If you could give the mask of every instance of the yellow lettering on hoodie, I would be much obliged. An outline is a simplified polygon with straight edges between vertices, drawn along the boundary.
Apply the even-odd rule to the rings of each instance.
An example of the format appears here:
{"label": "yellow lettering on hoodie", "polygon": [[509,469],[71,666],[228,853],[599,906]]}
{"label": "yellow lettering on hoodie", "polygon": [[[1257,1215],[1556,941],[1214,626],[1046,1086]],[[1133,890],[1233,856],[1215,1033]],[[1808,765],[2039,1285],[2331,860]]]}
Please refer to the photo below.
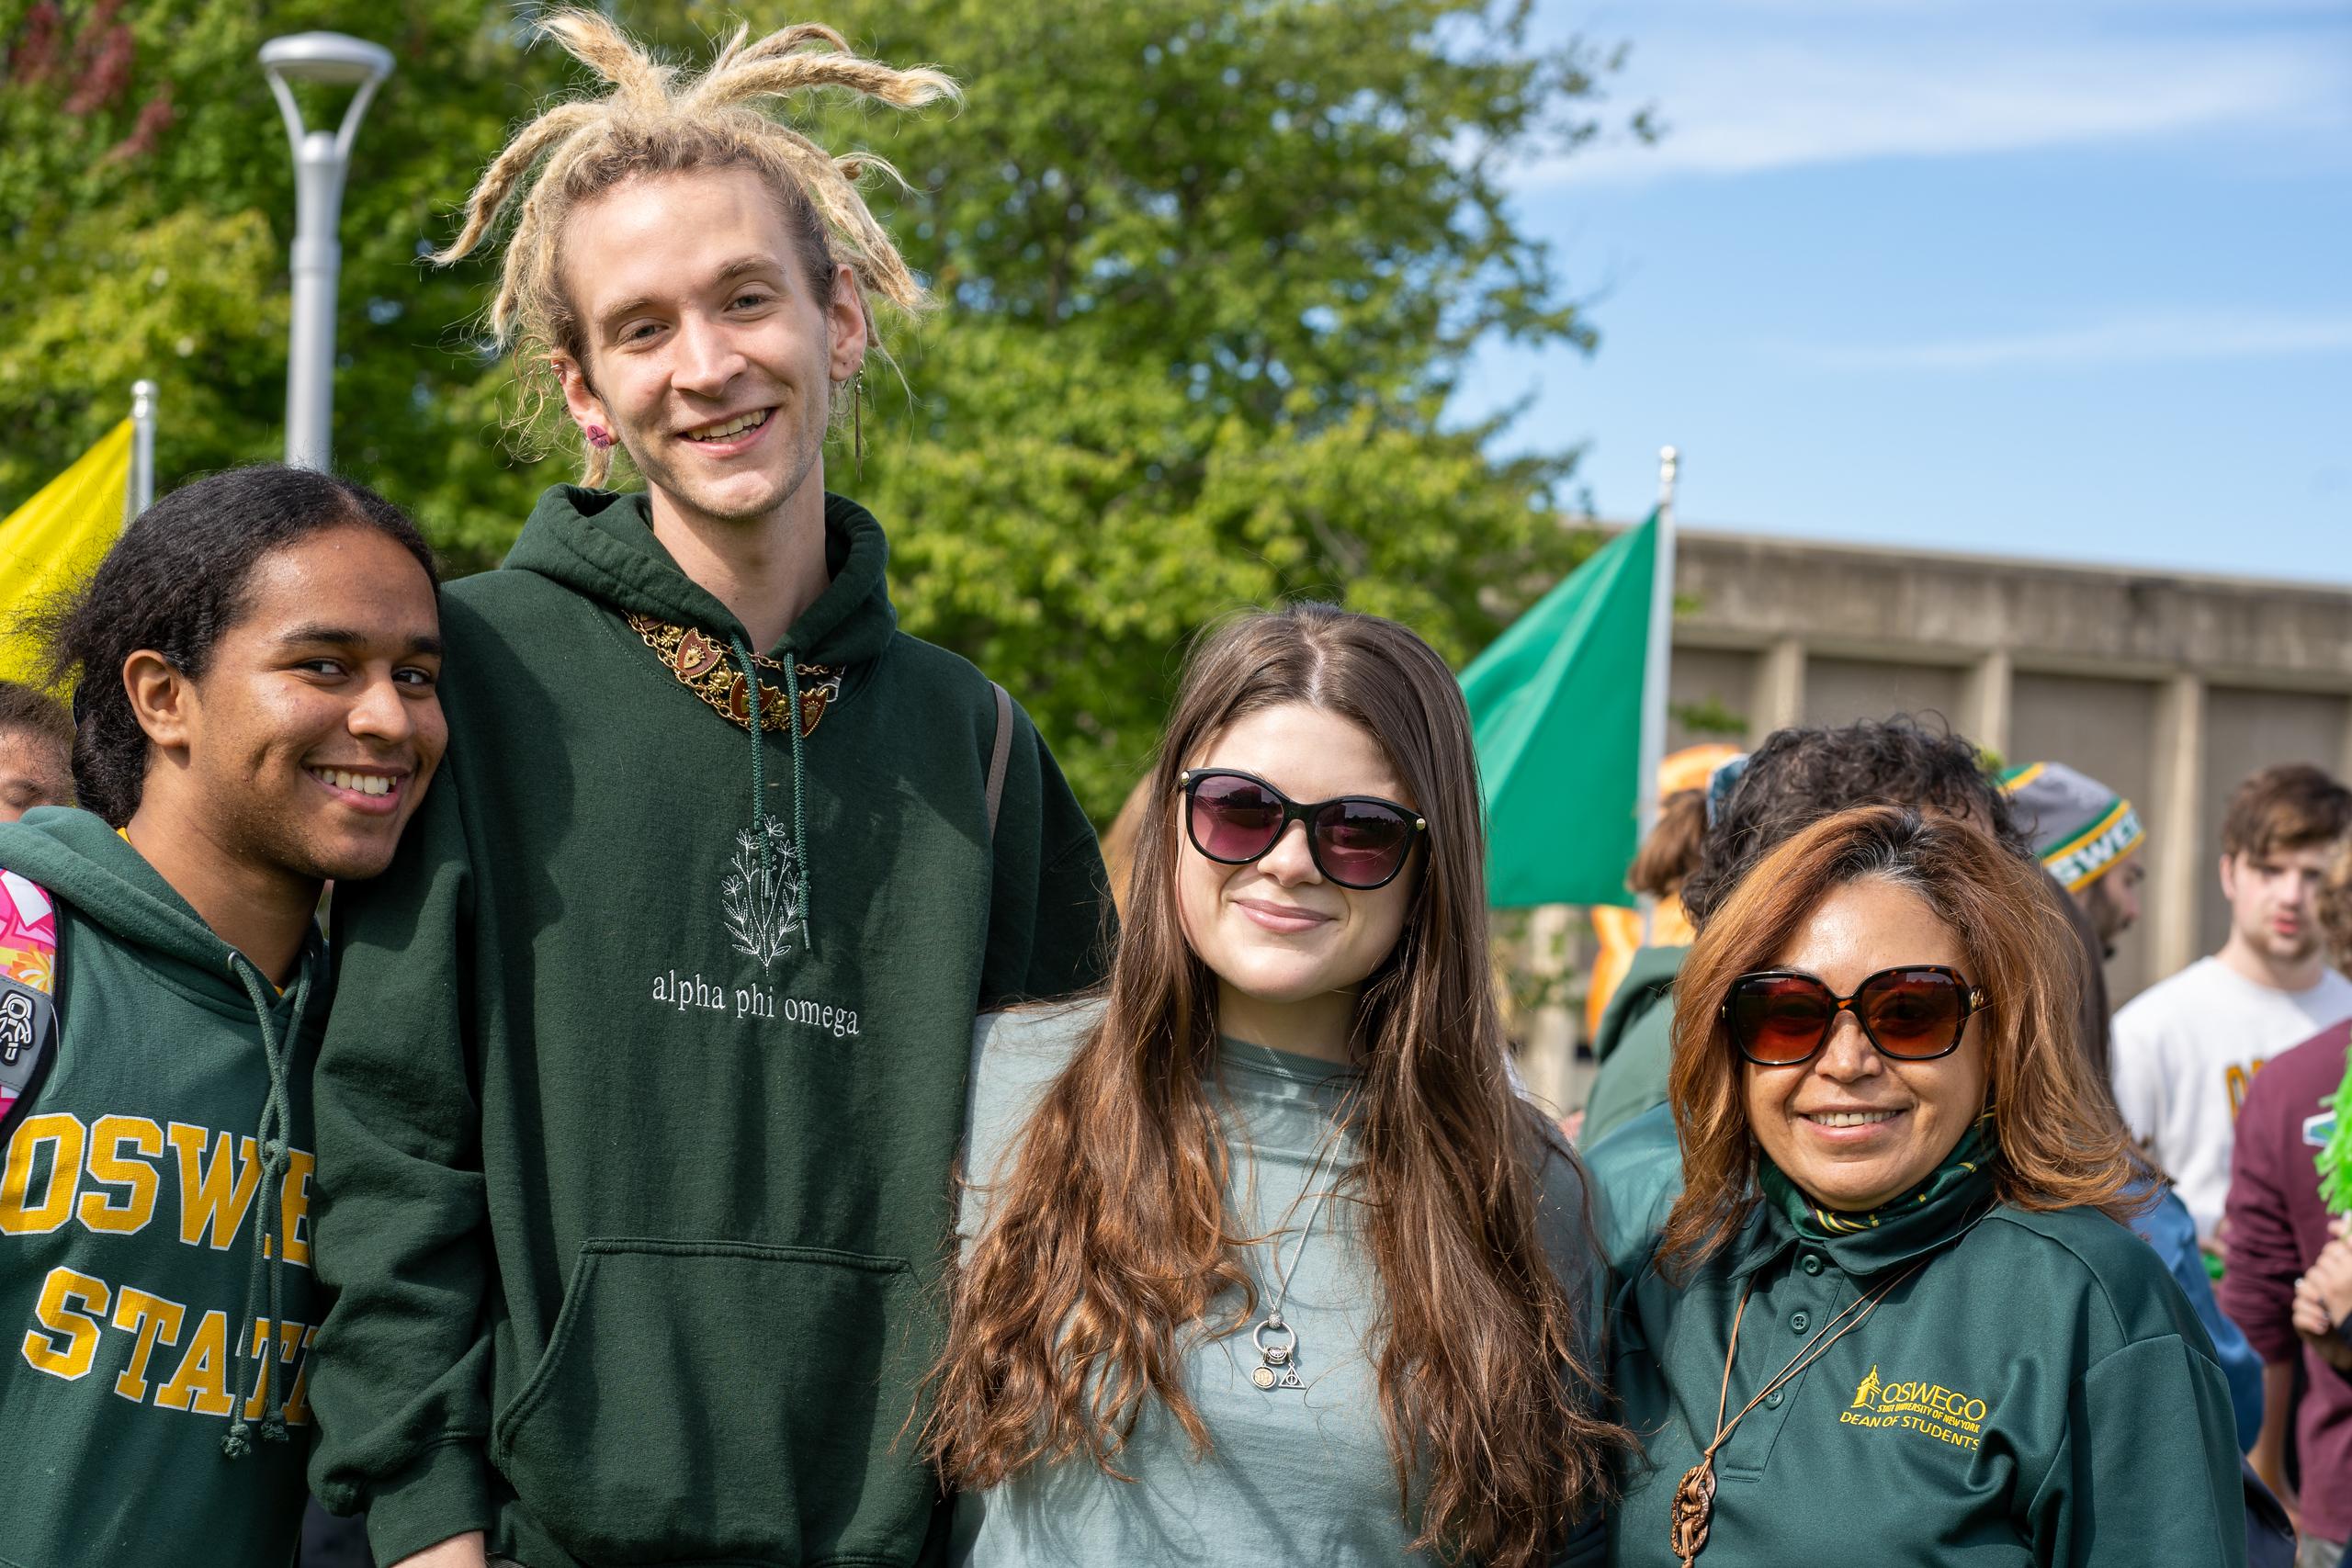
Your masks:
{"label": "yellow lettering on hoodie", "polygon": [[206,1311],[177,1368],[167,1383],[155,1393],[156,1406],[216,1416],[228,1415],[234,1402],[228,1386],[229,1345],[227,1317],[221,1310]]}
{"label": "yellow lettering on hoodie", "polygon": [[[55,1232],[71,1214],[81,1175],[85,1142],[84,1125],[69,1113],[54,1112],[28,1117],[18,1127],[9,1145],[5,1169],[0,1169],[0,1234],[28,1235]],[[37,1205],[29,1191],[36,1151],[46,1143],[52,1149],[48,1176]]]}
{"label": "yellow lettering on hoodie", "polygon": [[[35,1370],[66,1381],[77,1381],[90,1372],[102,1335],[100,1319],[108,1308],[111,1292],[105,1281],[62,1266],[50,1270],[35,1308],[36,1322],[53,1337],[46,1337],[40,1330],[28,1331],[21,1347],[25,1360]],[[77,1302],[85,1311],[73,1309]]]}
{"label": "yellow lettering on hoodie", "polygon": [[[160,1183],[152,1161],[161,1157],[164,1142],[162,1129],[150,1119],[109,1114],[92,1122],[88,1140],[87,1172],[94,1188],[128,1188],[128,1192],[119,1194],[93,1190],[82,1195],[76,1213],[84,1227],[95,1233],[129,1235],[142,1231],[152,1219]],[[143,1158],[124,1158],[121,1150],[127,1143]]]}
{"label": "yellow lettering on hoodie", "polygon": [[[209,1159],[206,1158],[207,1129],[173,1122],[168,1137],[177,1157],[181,1203],[180,1239],[188,1246],[209,1245],[213,1250],[227,1250],[232,1245],[258,1186],[260,1166],[254,1138],[237,1140],[226,1132],[216,1134]],[[232,1144],[238,1145],[243,1166],[232,1152]]]}
{"label": "yellow lettering on hoodie", "polygon": [[113,1386],[119,1395],[136,1404],[145,1401],[148,1391],[146,1371],[159,1339],[164,1344],[176,1346],[185,1318],[185,1305],[127,1285],[118,1291],[112,1326],[137,1335],[130,1359]]}
{"label": "yellow lettering on hoodie", "polygon": [[[288,1322],[279,1325],[277,1361],[295,1366],[298,1354],[306,1351],[316,1331],[316,1327]],[[307,1423],[307,1355],[303,1356],[288,1389],[282,1413],[289,1426]],[[259,1384],[243,1407],[243,1416],[247,1420],[261,1421],[266,1416],[271,1384],[276,1373],[276,1366],[265,1366]],[[266,1319],[256,1319],[254,1324],[249,1354],[262,1357],[269,1326]]]}

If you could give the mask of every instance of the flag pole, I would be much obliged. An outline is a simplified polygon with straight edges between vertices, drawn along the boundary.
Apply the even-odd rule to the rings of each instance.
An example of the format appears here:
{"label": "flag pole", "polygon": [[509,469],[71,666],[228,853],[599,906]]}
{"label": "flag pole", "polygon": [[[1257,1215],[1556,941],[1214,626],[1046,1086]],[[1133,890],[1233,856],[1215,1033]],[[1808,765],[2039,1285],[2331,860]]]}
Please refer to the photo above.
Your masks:
{"label": "flag pole", "polygon": [[153,502],[154,483],[154,452],[156,383],[143,378],[134,382],[132,410],[133,435],[131,468],[126,493],[127,520],[144,512]]}
{"label": "flag pole", "polygon": [[[1659,450],[1660,473],[1647,649],[1645,662],[1642,716],[1637,764],[1637,842],[1645,840],[1658,815],[1657,774],[1663,759],[1667,726],[1676,536],[1674,502],[1679,466],[1678,448],[1668,445]],[[1656,900],[1645,895],[1640,900],[1644,942],[1647,944],[1653,934]]]}

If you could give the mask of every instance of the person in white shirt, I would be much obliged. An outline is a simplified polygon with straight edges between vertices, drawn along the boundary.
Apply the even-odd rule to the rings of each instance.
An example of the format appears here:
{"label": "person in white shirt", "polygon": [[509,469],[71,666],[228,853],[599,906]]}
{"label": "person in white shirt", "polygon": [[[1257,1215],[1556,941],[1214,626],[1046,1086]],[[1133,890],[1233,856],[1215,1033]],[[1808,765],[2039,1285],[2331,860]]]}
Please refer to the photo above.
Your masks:
{"label": "person in white shirt", "polygon": [[2283,763],[2250,776],[2233,795],[2223,824],[2220,879],[2232,910],[2230,933],[2221,951],[2141,993],[2115,1019],[2112,1069],[2116,1100],[2135,1135],[2167,1175],[2196,1221],[2201,1244],[2214,1250],[2228,1187],[2234,1121],[2249,1081],[2267,1058],[2352,1015],[2352,981],[2326,965],[2315,897],[2335,851],[2352,827],[2352,791],[2315,766]]}

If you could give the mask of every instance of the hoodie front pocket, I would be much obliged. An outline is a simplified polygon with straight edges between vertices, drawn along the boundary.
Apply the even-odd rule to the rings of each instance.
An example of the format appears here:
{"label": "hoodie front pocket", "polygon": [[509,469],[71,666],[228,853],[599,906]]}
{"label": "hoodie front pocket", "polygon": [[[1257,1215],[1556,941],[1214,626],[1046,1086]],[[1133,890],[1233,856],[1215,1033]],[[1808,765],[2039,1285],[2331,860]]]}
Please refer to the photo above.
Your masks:
{"label": "hoodie front pocket", "polygon": [[821,1249],[724,1242],[593,1240],[583,1246],[545,1357],[493,1430],[492,1455],[534,1519],[574,1557],[604,1565],[719,1561],[782,1564],[904,1564],[914,1560],[928,1527],[933,1483],[900,1436],[929,1348],[919,1337],[917,1281],[905,1260]]}

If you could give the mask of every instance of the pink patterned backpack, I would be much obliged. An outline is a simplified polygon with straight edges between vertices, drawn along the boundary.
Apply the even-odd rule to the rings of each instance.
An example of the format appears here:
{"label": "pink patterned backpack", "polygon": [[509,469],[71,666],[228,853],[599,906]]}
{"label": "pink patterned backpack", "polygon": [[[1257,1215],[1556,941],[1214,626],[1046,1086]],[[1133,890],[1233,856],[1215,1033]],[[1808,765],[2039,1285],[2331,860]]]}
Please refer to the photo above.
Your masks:
{"label": "pink patterned backpack", "polygon": [[57,935],[54,904],[44,888],[14,873],[0,869],[0,1143],[20,1107],[29,1104],[30,1094],[53,1048],[58,1032],[54,998],[56,985]]}

